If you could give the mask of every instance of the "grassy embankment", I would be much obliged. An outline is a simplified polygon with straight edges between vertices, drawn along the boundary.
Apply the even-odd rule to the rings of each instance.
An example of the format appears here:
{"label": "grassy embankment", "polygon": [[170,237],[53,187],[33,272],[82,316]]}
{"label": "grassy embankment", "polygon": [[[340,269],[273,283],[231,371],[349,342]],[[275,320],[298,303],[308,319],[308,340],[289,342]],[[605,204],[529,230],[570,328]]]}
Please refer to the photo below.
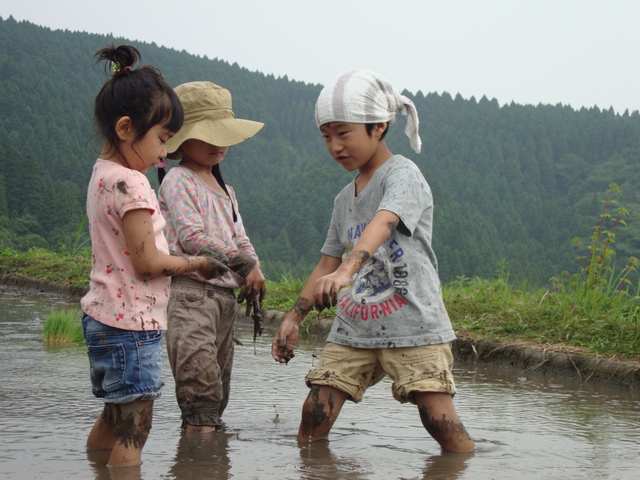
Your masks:
{"label": "grassy embankment", "polygon": [[[523,341],[541,345],[561,345],[587,353],[616,357],[620,359],[640,359],[640,283],[637,270],[639,260],[631,257],[623,268],[615,268],[615,229],[625,223],[623,218],[628,212],[623,208],[618,208],[611,196],[618,188],[612,183],[605,200],[600,220],[588,242],[573,239],[579,253],[580,266],[578,274],[563,272],[559,277],[551,279],[551,288],[535,290],[509,283],[508,272],[502,272],[496,279],[460,278],[443,286],[444,300],[455,330],[459,333],[480,339],[503,342]],[[88,249],[79,255],[59,254],[39,249],[26,252],[0,249],[0,274],[9,274],[75,286],[87,286],[90,268],[90,255]],[[264,308],[285,311],[291,308],[303,284],[300,280],[282,276],[278,281],[268,281]],[[303,331],[314,332],[318,319],[318,313],[309,314],[303,325]],[[616,207],[615,215],[608,213]]]}
{"label": "grassy embankment", "polygon": [[[579,282],[579,277],[565,277],[564,281],[556,280],[555,289],[532,291],[509,284],[506,274],[496,279],[463,278],[443,286],[444,299],[456,332],[484,339],[504,342],[522,340],[538,344],[562,344],[568,347],[582,347],[586,353],[615,356],[621,359],[640,356],[640,305],[637,285],[633,294],[611,282],[588,286]],[[23,252],[1,250],[0,255],[0,273],[41,279],[51,282],[80,286],[87,285],[90,266],[89,256],[66,256],[42,250]],[[268,294],[263,308],[285,311],[291,308],[304,282],[295,279],[281,278],[279,282],[268,281]],[[305,322],[308,331],[312,331],[318,316],[312,312]],[[51,312],[58,322],[62,321],[58,312]],[[52,326],[53,334],[60,341],[61,336]],[[635,266],[630,266],[629,271],[635,270]]]}

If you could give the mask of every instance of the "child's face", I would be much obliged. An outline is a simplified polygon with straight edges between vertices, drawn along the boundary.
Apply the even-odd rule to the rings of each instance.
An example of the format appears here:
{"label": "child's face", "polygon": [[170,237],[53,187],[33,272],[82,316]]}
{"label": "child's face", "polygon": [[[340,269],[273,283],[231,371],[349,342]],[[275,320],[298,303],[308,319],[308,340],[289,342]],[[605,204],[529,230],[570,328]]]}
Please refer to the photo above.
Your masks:
{"label": "child's face", "polygon": [[378,126],[374,127],[371,135],[367,132],[364,124],[340,122],[332,122],[319,127],[325,141],[327,149],[331,156],[347,170],[352,171],[365,167],[377,152],[380,144],[380,135],[378,132]]}
{"label": "child's face", "polygon": [[181,148],[180,146],[183,161],[185,160],[194,162],[202,166],[211,167],[221,162],[230,147],[218,147],[197,139],[189,139],[182,143]]}
{"label": "child's face", "polygon": [[152,127],[144,136],[144,137],[135,143],[125,142],[121,145],[121,153],[126,160],[129,167],[142,173],[146,173],[150,167],[156,164],[166,157],[166,142],[170,139],[173,134],[166,129],[163,125],[159,124]]}

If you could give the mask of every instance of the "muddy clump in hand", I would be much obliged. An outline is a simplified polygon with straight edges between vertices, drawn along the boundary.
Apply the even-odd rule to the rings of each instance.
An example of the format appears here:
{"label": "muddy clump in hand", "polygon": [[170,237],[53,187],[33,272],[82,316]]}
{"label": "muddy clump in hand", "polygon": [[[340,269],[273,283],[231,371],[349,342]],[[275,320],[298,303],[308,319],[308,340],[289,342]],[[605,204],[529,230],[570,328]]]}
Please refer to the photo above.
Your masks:
{"label": "muddy clump in hand", "polygon": [[209,246],[204,247],[197,252],[196,256],[200,256],[205,258],[210,265],[212,269],[212,273],[210,278],[214,278],[219,277],[225,274],[229,269],[227,265],[229,261],[227,257],[224,253],[219,250]]}

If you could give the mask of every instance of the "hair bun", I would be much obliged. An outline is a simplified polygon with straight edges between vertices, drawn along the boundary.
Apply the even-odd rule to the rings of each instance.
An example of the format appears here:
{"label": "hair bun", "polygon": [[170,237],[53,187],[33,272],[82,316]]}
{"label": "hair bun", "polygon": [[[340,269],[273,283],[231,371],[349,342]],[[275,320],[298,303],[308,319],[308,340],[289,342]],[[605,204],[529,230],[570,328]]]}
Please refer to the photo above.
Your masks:
{"label": "hair bun", "polygon": [[101,49],[96,52],[94,56],[97,60],[97,62],[104,61],[109,61],[111,66],[112,72],[114,76],[122,73],[131,69],[134,64],[141,59],[141,54],[135,47],[128,45],[115,46],[113,43],[112,45]]}

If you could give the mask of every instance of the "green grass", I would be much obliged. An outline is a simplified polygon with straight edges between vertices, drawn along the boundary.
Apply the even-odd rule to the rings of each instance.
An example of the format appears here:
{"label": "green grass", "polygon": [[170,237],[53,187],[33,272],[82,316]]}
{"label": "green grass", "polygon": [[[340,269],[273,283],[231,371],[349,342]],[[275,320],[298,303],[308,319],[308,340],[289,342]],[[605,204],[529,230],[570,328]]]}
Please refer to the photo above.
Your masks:
{"label": "green grass", "polygon": [[82,314],[79,309],[71,309],[67,310],[52,310],[45,320],[43,327],[43,338],[46,343],[56,345],[74,343],[80,343],[84,341],[82,326],[80,319]]}
{"label": "green grass", "polygon": [[[500,342],[523,341],[546,345],[552,344],[586,348],[587,353],[627,358],[640,357],[640,299],[622,295],[609,296],[604,292],[592,292],[588,301],[582,297],[562,291],[554,292],[548,290],[528,291],[525,286],[510,286],[507,278],[487,279],[472,279],[461,278],[443,286],[444,300],[455,330],[466,335]],[[66,343],[83,342],[79,310],[51,311],[44,324],[43,337],[49,343]],[[293,305],[305,281],[284,275],[279,282],[268,281],[268,292],[264,305],[265,309],[288,311]],[[318,317],[316,313],[311,312],[301,327],[301,334],[317,334]]]}
{"label": "green grass", "polygon": [[588,353],[628,358],[640,356],[640,298],[626,295],[608,295],[604,292],[591,291],[588,300],[571,292],[554,292],[550,290],[528,291],[524,288],[511,286],[503,279],[484,280],[475,278],[459,280],[443,287],[444,300],[455,330],[459,332],[492,340],[506,342],[518,340],[524,340],[540,344],[555,344],[585,348]]}
{"label": "green grass", "polygon": [[[286,312],[292,308],[306,282],[306,279],[300,279],[290,274],[285,275],[281,275],[278,281],[273,281],[267,280],[267,294],[263,303],[264,310],[276,310]],[[317,335],[321,329],[320,327],[321,319],[333,318],[333,314],[327,310],[320,313],[313,309],[304,320],[300,327],[300,335],[304,336]]]}
{"label": "green grass", "polygon": [[602,203],[602,211],[590,237],[587,241],[577,238],[572,241],[578,252],[579,269],[577,273],[562,272],[560,276],[552,278],[550,290],[531,291],[524,287],[511,286],[505,271],[500,272],[497,279],[491,280],[461,278],[444,288],[445,301],[456,329],[500,340],[526,340],[543,344],[556,344],[585,348],[589,353],[640,359],[640,280],[638,276],[639,259],[630,256],[622,266],[616,264],[615,242],[617,229],[626,225],[624,218],[630,214],[624,207],[620,207],[614,197],[619,190],[617,184],[611,184]]}
{"label": "green grass", "polygon": [[[592,354],[615,356],[621,358],[640,358],[640,283],[636,270],[637,262],[634,258],[621,270],[613,267],[612,240],[605,244],[607,257],[592,255],[579,274],[570,275],[565,272],[558,278],[552,279],[549,289],[533,290],[524,285],[511,285],[507,272],[501,272],[496,279],[460,278],[443,286],[444,300],[455,330],[473,337],[506,342],[513,341],[526,341],[546,345],[550,344],[579,347]],[[90,259],[88,254],[73,256],[34,249],[27,252],[0,249],[0,273],[40,279],[50,282],[83,286],[89,283]],[[286,311],[292,308],[306,280],[284,275],[275,281],[268,280],[264,309]],[[302,325],[301,334],[317,332],[319,316],[312,311]],[[593,252],[602,252],[600,237],[595,235],[587,249]],[[51,338],[68,335],[51,328]],[[64,321],[56,319],[50,321],[54,326]],[[594,277],[595,261],[598,267]]]}
{"label": "green grass", "polygon": [[277,281],[267,280],[266,284],[267,294],[263,303],[263,308],[267,310],[272,310],[287,311],[291,309],[298,297],[299,293],[302,289],[306,280],[299,279],[290,274],[280,276]]}
{"label": "green grass", "polygon": [[49,282],[75,286],[79,287],[88,286],[91,267],[90,250],[86,250],[81,254],[75,255],[55,253],[42,249],[32,249],[25,252],[20,252],[9,249],[1,249],[0,254],[0,273],[30,278],[37,278]]}

